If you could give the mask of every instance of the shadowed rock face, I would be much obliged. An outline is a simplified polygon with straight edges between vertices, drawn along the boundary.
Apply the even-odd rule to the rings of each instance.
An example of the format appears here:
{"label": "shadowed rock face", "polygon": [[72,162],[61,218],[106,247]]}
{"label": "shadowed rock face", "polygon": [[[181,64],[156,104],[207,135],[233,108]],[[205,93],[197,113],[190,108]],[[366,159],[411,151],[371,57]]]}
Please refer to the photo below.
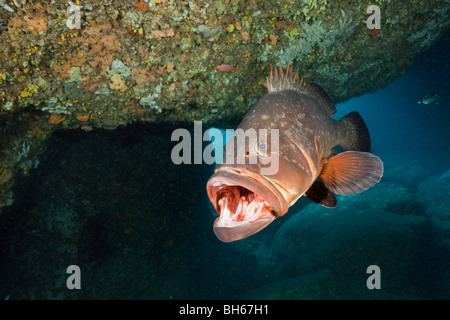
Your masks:
{"label": "shadowed rock face", "polygon": [[[72,6],[67,15],[68,5],[62,0],[50,5],[23,0],[0,8],[0,50],[1,65],[0,72],[0,146],[0,207],[6,205],[13,178],[18,171],[27,172],[34,166],[42,141],[56,129],[80,128],[87,131],[95,127],[110,129],[137,121],[170,122],[201,120],[207,123],[240,119],[248,109],[266,90],[264,85],[268,67],[281,61],[284,67],[291,60],[307,83],[313,81],[324,87],[336,103],[385,86],[406,71],[418,53],[428,48],[448,27],[450,10],[444,1],[427,2],[385,1],[381,3],[381,29],[376,31],[366,28],[366,5],[337,0],[312,0],[280,4],[275,0],[261,1],[218,0],[203,4],[192,1],[175,2],[166,0],[133,3],[115,2],[109,4],[96,0]],[[214,68],[221,65],[229,65],[237,69],[222,73]],[[76,12],[80,13],[80,24],[76,27]],[[18,160],[19,153],[27,155]]]}
{"label": "shadowed rock face", "polygon": [[429,242],[430,227],[422,207],[417,208],[397,209],[396,205],[398,201],[413,203],[415,199],[413,194],[399,185],[382,182],[368,192],[351,197],[339,198],[339,206],[332,210],[311,204],[298,214],[294,215],[279,229],[274,238],[272,246],[275,261],[281,261],[273,272],[282,279],[326,269],[332,270],[337,277],[336,281],[340,294],[344,291],[342,286],[349,286],[349,290],[358,289],[367,294],[366,283],[367,275],[366,268],[371,265],[377,265],[383,270],[384,288],[385,293],[401,295],[414,293],[411,279],[422,277],[424,271],[419,267],[426,252],[430,250]]}

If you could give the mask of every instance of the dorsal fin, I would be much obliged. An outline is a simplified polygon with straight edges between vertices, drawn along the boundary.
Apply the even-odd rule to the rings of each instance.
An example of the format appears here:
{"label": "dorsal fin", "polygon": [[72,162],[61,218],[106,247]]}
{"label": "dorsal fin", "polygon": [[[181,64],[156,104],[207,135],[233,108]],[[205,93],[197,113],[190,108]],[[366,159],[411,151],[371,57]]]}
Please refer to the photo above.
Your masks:
{"label": "dorsal fin", "polygon": [[306,91],[305,94],[306,94],[310,97],[331,117],[336,113],[336,109],[333,103],[332,104],[332,100],[328,94],[319,84],[315,83],[311,83],[306,87]]}
{"label": "dorsal fin", "polygon": [[268,92],[270,93],[274,92],[278,92],[286,90],[293,90],[305,93],[305,87],[303,79],[299,79],[298,70],[292,75],[293,70],[292,66],[289,62],[284,73],[282,67],[281,63],[280,61],[279,67],[271,68],[270,75],[267,79],[267,84]]}
{"label": "dorsal fin", "polygon": [[299,79],[298,70],[293,74],[292,64],[289,62],[284,72],[280,61],[279,67],[271,68],[269,78],[266,79],[267,87],[269,93],[276,92],[280,92],[286,90],[292,90],[300,92],[307,95],[312,99],[331,117],[336,113],[336,109],[329,95],[321,86],[316,83],[310,83],[307,87],[301,78]]}

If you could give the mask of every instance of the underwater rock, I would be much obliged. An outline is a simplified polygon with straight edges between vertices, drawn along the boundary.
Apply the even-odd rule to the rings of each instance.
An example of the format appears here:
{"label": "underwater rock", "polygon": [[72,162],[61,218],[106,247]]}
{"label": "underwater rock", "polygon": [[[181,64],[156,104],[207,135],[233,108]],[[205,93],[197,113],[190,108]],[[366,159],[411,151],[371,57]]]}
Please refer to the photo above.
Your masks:
{"label": "underwater rock", "polygon": [[420,183],[418,187],[420,201],[426,206],[426,215],[430,218],[434,225],[441,235],[443,243],[450,249],[450,210],[449,212],[450,204],[450,170],[449,170],[441,174],[432,176]]}
{"label": "underwater rock", "polygon": [[383,157],[384,166],[383,181],[388,181],[398,183],[415,189],[417,185],[431,175],[435,173],[436,167],[439,166],[439,159],[425,159],[420,157],[413,159],[411,157],[403,156],[389,156],[387,155]]}
{"label": "underwater rock", "polygon": [[126,78],[130,76],[131,74],[131,68],[126,66],[122,61],[116,59],[112,62],[110,74],[112,76],[116,74],[116,73],[120,73],[122,76]]}
{"label": "underwater rock", "polygon": [[391,204],[400,201],[413,201],[413,195],[405,191],[402,187],[383,182],[359,195],[338,198],[337,208],[329,209],[313,204],[308,205],[305,209],[291,217],[277,232],[273,241],[273,260],[278,262],[273,266],[279,278],[283,278],[306,274],[329,268],[335,274],[338,289],[344,291],[350,288],[359,288],[366,291],[367,267],[371,265],[379,265],[382,275],[382,288],[392,294],[404,294],[411,291],[410,284],[421,256],[428,228],[427,219],[416,212],[412,215],[404,212],[388,212],[386,208],[395,207]]}
{"label": "underwater rock", "polygon": [[438,178],[438,183],[442,185],[444,187],[449,187],[450,185],[450,170],[449,170],[444,173]]}
{"label": "underwater rock", "polygon": [[334,300],[349,299],[353,300],[357,299],[383,300],[405,300],[403,299],[414,300],[423,299],[425,298],[417,294],[406,293],[399,295],[392,294],[383,290],[369,290],[348,292],[344,293],[339,290],[336,281],[336,277],[332,271],[328,270],[323,270],[318,272],[277,281],[252,290],[245,295],[242,299],[259,300]]}
{"label": "underwater rock", "polygon": [[255,289],[249,292],[243,297],[244,299],[259,300],[302,300],[325,299],[334,299],[336,296],[336,285],[333,273],[329,270],[324,270],[316,273],[280,280]]}
{"label": "underwater rock", "polygon": [[[2,68],[0,79],[6,102],[12,103],[17,109],[30,104],[41,110],[40,104],[53,97],[62,102],[77,97],[77,103],[69,111],[76,114],[83,103],[95,116],[95,126],[101,127],[108,117],[120,124],[144,119],[151,122],[168,121],[185,121],[194,118],[201,120],[222,120],[241,116],[251,101],[266,92],[262,81],[267,77],[267,66],[282,62],[285,67],[290,60],[299,68],[305,80],[320,83],[330,94],[336,103],[385,86],[407,70],[417,54],[426,49],[444,33],[449,23],[449,7],[444,5],[438,6],[431,2],[424,3],[396,2],[395,7],[388,1],[379,2],[380,11],[389,13],[375,40],[371,29],[360,27],[366,18],[367,4],[333,0],[314,1],[314,5],[305,2],[288,2],[282,6],[275,0],[260,2],[236,1],[233,5],[215,1],[211,3],[195,3],[187,1],[188,5],[166,1],[144,3],[112,2],[105,8],[101,0],[93,0],[88,5],[76,6],[82,17],[77,28],[70,29],[67,24],[68,20],[56,6],[44,3],[27,3],[13,13],[3,12],[4,26],[1,36],[6,45],[1,48]],[[147,75],[147,85],[136,90],[137,81],[131,80],[125,95],[116,91],[93,95],[103,84],[108,85],[108,70],[121,73],[127,79],[131,72],[151,67]],[[158,84],[164,84],[167,94],[159,96],[156,103],[167,106],[170,117],[159,115],[154,110],[144,111],[144,117],[131,112],[122,112],[122,108],[137,109],[133,101],[152,93]],[[68,91],[60,90],[69,79],[72,68],[80,68],[83,80],[78,87]],[[223,63],[241,66],[238,72],[217,78],[213,68]],[[28,86],[37,84],[38,88],[33,93],[24,91]],[[218,112],[211,117],[209,109],[211,105],[218,106]],[[172,63],[175,67],[174,72],[163,72]],[[239,81],[239,86],[223,85]],[[419,13],[424,19],[414,20]],[[221,32],[224,25],[228,32]],[[185,112],[178,112],[181,106]]]}
{"label": "underwater rock", "polygon": [[[48,154],[41,158],[40,170],[35,170],[15,188],[15,203],[8,208],[7,215],[0,215],[0,224],[2,228],[0,254],[4,258],[6,250],[13,259],[1,260],[8,264],[8,272],[0,265],[0,292],[4,292],[6,285],[13,288],[12,299],[151,299],[188,298],[195,281],[191,281],[192,242],[187,241],[197,237],[199,231],[208,230],[213,237],[212,230],[198,227],[198,222],[204,218],[209,222],[207,215],[192,219],[195,213],[207,211],[207,201],[203,205],[198,203],[204,194],[204,184],[212,168],[205,166],[177,166],[168,161],[173,145],[170,140],[171,128],[150,128],[133,125],[133,129],[95,130],[91,133],[67,131],[60,131],[50,138]],[[68,290],[66,286],[66,267],[73,264],[80,266],[84,285],[83,290]],[[184,197],[188,192],[192,197],[192,201],[184,201]]]}
{"label": "underwater rock", "polygon": [[210,38],[211,37],[218,33],[220,34],[222,31],[222,26],[219,26],[213,29],[203,25],[199,25],[201,26],[198,26],[197,30],[200,34],[206,38]]}

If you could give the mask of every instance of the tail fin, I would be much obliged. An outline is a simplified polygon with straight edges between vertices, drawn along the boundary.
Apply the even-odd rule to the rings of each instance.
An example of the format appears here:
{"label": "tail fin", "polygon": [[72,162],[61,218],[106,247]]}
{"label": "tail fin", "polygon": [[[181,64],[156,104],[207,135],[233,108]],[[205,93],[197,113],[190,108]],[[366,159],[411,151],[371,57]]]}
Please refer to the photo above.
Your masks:
{"label": "tail fin", "polygon": [[346,135],[343,143],[339,144],[345,151],[354,151],[371,152],[371,141],[369,131],[364,121],[359,113],[354,111],[348,114],[340,120],[344,127],[346,132]]}

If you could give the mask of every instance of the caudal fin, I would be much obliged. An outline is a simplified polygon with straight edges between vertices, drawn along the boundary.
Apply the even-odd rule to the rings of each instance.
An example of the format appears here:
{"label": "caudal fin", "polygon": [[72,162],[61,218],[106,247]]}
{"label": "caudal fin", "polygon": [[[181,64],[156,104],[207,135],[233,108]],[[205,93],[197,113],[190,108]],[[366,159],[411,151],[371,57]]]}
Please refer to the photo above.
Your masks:
{"label": "caudal fin", "polygon": [[371,141],[369,131],[364,121],[361,116],[358,112],[355,111],[348,114],[340,120],[344,127],[345,136],[343,140],[339,145],[346,151],[352,151],[371,152]]}

